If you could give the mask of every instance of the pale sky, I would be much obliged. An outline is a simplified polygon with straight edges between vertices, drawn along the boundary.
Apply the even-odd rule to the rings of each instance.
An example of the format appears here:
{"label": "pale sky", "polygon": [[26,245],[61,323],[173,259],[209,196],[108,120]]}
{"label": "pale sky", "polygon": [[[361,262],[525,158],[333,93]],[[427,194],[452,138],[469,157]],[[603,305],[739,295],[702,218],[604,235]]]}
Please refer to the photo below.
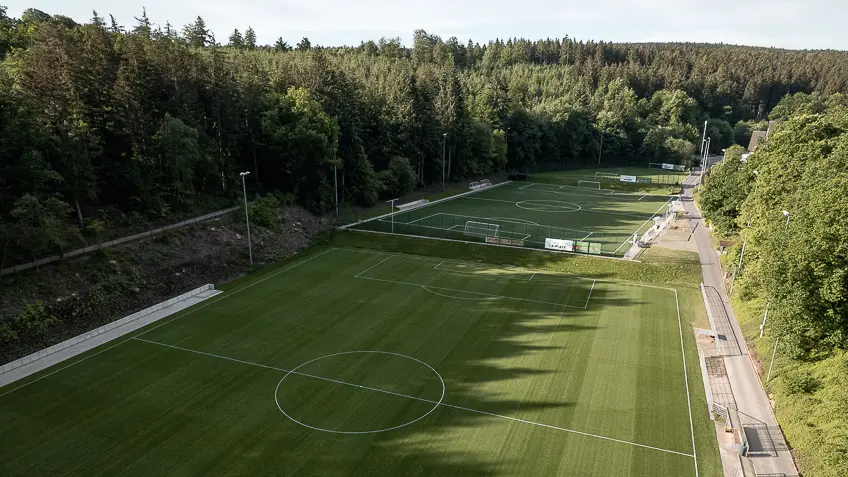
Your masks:
{"label": "pale sky", "polygon": [[848,1],[837,0],[475,0],[94,0],[0,0],[9,7],[8,15],[17,17],[27,8],[36,8],[51,14],[62,14],[81,22],[88,21],[93,9],[108,20],[108,14],[114,15],[121,26],[131,27],[145,6],[152,22],[163,26],[167,20],[179,28],[201,15],[218,40],[224,44],[234,28],[244,31],[250,25],[257,32],[259,43],[271,45],[279,36],[293,45],[306,35],[314,46],[358,45],[361,40],[400,37],[405,44],[410,44],[413,30],[422,29],[446,39],[455,35],[463,44],[469,39],[483,43],[495,38],[522,37],[533,39],[566,36],[586,40],[645,42],[656,41],[727,43],[799,49],[848,49],[848,29],[842,23],[848,13]]}

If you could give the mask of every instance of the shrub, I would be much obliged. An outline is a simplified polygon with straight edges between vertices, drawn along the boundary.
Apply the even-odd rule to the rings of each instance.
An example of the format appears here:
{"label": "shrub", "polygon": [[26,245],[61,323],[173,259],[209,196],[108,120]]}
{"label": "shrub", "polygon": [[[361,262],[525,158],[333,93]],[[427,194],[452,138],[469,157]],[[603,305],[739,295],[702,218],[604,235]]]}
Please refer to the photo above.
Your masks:
{"label": "shrub", "polygon": [[249,203],[248,207],[250,215],[250,222],[255,225],[271,229],[277,228],[280,223],[280,208],[281,204],[279,199],[273,195],[267,195]]}

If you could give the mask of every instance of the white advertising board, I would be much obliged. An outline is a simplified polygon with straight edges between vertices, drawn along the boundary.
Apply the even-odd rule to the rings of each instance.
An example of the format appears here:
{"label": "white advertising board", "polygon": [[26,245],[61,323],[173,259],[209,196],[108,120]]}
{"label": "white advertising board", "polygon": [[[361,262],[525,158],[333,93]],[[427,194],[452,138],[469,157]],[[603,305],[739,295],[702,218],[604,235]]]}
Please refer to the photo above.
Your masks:
{"label": "white advertising board", "polygon": [[574,251],[574,241],[558,239],[546,238],[545,241],[545,248],[555,250]]}

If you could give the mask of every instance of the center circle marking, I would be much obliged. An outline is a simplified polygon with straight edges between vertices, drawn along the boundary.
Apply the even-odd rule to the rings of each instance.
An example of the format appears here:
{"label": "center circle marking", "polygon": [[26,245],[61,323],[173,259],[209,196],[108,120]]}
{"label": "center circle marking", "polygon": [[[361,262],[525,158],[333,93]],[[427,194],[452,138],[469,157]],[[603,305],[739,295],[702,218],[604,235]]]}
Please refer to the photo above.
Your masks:
{"label": "center circle marking", "polygon": [[517,202],[514,204],[519,208],[532,211],[562,213],[576,212],[583,209],[580,205],[574,203],[556,200],[551,200],[535,199],[533,200],[529,200]]}
{"label": "center circle marking", "polygon": [[[385,432],[408,426],[426,417],[434,411],[441,405],[445,395],[446,387],[445,383],[441,375],[430,365],[416,358],[406,355],[398,353],[382,351],[363,350],[365,351],[352,351],[329,354],[324,356],[319,357],[303,363],[286,373],[276,386],[274,396],[277,407],[287,418],[296,423],[307,428],[314,430],[331,433],[352,435],[356,435]],[[395,395],[403,397],[414,398],[387,391],[368,388],[358,385],[347,383],[326,378],[320,378],[303,373],[298,372],[298,370],[310,364],[323,359],[350,354],[381,354],[399,357],[411,360],[423,365],[430,369],[438,378],[441,383],[442,389],[441,394],[438,400],[431,409],[422,415],[406,423],[391,427],[373,430],[357,431],[343,431],[323,428],[312,426],[297,420],[285,411],[280,404],[278,397],[280,387],[285,380],[292,374],[328,380],[335,383],[357,387],[363,389],[368,389],[376,392]],[[429,399],[424,401],[431,402]]]}

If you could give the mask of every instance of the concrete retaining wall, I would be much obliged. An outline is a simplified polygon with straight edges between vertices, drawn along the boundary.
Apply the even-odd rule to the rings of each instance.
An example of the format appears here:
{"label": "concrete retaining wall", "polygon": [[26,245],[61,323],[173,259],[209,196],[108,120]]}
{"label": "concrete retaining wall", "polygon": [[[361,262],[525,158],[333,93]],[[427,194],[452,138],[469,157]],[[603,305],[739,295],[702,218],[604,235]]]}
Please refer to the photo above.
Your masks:
{"label": "concrete retaining wall", "polygon": [[[191,297],[207,291],[214,290],[214,285],[208,284],[203,286],[123,318],[96,329],[80,335],[42,350],[6,364],[0,367],[0,375],[44,358],[119,327]],[[116,335],[113,339],[121,335]]]}

